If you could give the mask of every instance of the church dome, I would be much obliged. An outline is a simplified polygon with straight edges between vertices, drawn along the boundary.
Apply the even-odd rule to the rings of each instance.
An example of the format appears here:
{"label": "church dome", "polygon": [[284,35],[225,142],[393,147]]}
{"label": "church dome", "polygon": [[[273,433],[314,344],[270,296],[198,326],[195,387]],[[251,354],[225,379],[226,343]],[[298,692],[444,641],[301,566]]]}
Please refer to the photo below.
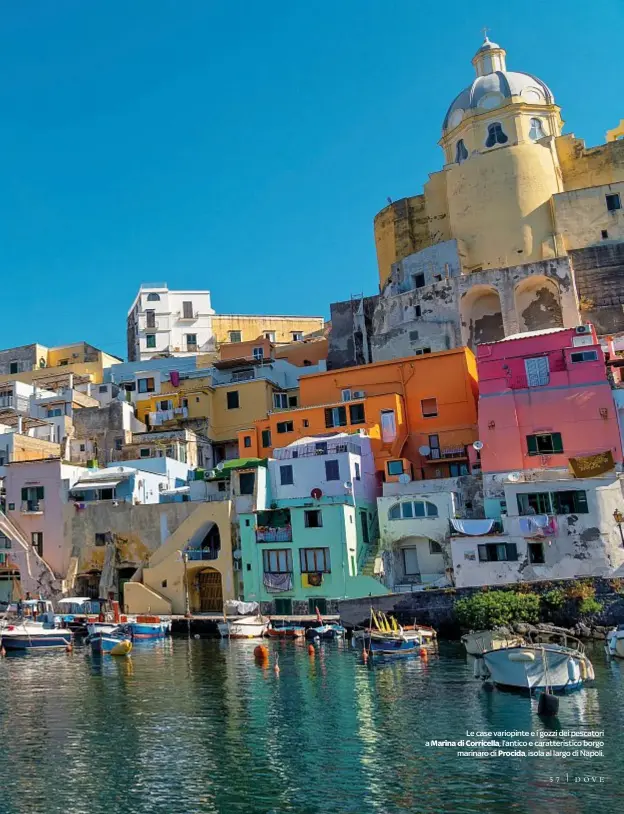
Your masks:
{"label": "church dome", "polygon": [[457,96],[450,106],[444,119],[443,128],[445,132],[458,126],[468,111],[479,110],[485,111],[497,108],[512,96],[520,97],[529,104],[550,105],[554,104],[554,97],[547,85],[536,77],[527,73],[506,71],[505,51],[487,38],[476,54],[472,61],[477,73],[475,80]]}

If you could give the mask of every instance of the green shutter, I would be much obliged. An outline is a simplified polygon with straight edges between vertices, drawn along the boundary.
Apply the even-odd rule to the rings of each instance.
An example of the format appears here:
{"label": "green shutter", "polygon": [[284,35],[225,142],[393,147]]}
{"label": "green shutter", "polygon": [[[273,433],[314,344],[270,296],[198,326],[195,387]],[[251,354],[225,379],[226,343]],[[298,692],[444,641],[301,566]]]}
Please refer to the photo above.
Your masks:
{"label": "green shutter", "polygon": [[36,489],[36,500],[40,500],[44,499],[44,487],[42,486],[37,486]]}
{"label": "green shutter", "polygon": [[556,453],[562,453],[563,449],[562,438],[561,433],[552,433],[551,436],[552,440],[553,452]]}
{"label": "green shutter", "polygon": [[27,501],[28,499],[28,489],[24,486],[21,490],[21,497],[22,501]]}
{"label": "green shutter", "polygon": [[580,490],[576,492],[576,511],[579,513],[588,513],[588,507],[587,496],[585,491]]}
{"label": "green shutter", "polygon": [[537,439],[536,435],[526,435],[527,441],[528,455],[538,455]]}
{"label": "green shutter", "polygon": [[326,408],[325,411],[325,418],[326,428],[331,428],[334,426],[332,409],[330,408]]}
{"label": "green shutter", "polygon": [[347,420],[346,407],[342,406],[338,408],[338,426],[347,426]]}
{"label": "green shutter", "polygon": [[517,545],[511,543],[507,543],[506,546],[507,561],[518,561]]}

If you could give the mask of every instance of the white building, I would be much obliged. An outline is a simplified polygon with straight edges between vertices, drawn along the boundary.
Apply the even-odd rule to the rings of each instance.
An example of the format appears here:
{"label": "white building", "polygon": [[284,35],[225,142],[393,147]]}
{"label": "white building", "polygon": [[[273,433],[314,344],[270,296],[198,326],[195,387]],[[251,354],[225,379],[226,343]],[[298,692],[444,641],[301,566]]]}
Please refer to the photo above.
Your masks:
{"label": "white building", "polygon": [[214,338],[212,326],[212,317],[215,313],[211,306],[210,291],[170,291],[165,283],[142,285],[128,313],[127,322],[128,356],[129,361],[140,361],[149,359],[156,355],[165,353],[178,356],[194,355],[214,349]]}

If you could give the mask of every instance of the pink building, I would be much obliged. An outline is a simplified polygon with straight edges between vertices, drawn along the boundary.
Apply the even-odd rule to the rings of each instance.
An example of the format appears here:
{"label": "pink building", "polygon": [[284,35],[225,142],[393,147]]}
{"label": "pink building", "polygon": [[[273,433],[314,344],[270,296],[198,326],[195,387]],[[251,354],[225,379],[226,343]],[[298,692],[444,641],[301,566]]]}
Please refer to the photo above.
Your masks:
{"label": "pink building", "polygon": [[527,469],[567,468],[569,457],[586,456],[611,451],[616,463],[622,463],[622,450],[617,415],[611,388],[607,375],[604,355],[592,325],[582,325],[575,328],[555,329],[522,334],[478,347],[477,360],[479,387],[479,433],[483,446],[481,456],[483,473],[493,473]]}

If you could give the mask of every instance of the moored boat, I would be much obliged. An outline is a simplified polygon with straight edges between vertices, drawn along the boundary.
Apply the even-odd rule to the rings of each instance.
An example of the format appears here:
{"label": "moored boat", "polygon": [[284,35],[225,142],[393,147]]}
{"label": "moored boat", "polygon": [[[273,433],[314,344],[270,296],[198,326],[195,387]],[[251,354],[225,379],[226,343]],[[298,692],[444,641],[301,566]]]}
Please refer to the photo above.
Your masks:
{"label": "moored boat", "polygon": [[89,633],[87,641],[91,648],[92,652],[96,655],[110,654],[116,656],[124,656],[129,654],[132,649],[131,633],[126,626],[104,625],[94,625],[89,627]]}
{"label": "moored boat", "polygon": [[468,655],[477,656],[481,655],[486,651],[496,650],[521,644],[523,640],[521,636],[500,631],[494,630],[482,630],[480,631],[472,631],[462,636],[461,641],[465,648]]}
{"label": "moored boat", "polygon": [[523,643],[484,652],[481,659],[475,660],[475,675],[485,680],[489,679],[500,687],[526,690],[530,693],[537,690],[557,692],[567,692],[581,688],[585,680],[594,680],[594,670],[581,642],[562,629],[555,629],[545,631],[531,631]]}
{"label": "moored boat", "polygon": [[49,650],[66,650],[72,643],[72,632],[68,629],[64,629],[46,626],[42,623],[23,620],[4,626],[0,631],[0,647],[4,648],[6,652],[15,651],[22,651],[31,652]]}
{"label": "moored boat", "polygon": [[271,638],[293,639],[305,637],[305,627],[294,625],[275,625],[274,623],[270,623],[266,631],[266,635]]}
{"label": "moored boat", "polygon": [[306,629],[306,637],[310,639],[334,639],[345,638],[346,630],[342,625],[335,623],[326,623],[312,627]]}
{"label": "moored boat", "polygon": [[219,633],[222,638],[229,638],[233,639],[246,638],[258,638],[264,636],[268,626],[268,619],[259,614],[252,616],[224,617],[223,621],[217,623]]}
{"label": "moored boat", "polygon": [[162,620],[160,616],[138,615],[136,619],[128,621],[128,626],[133,641],[140,640],[158,639],[163,638],[169,634],[171,629],[171,620]]}
{"label": "moored boat", "polygon": [[606,647],[605,647],[607,655],[611,657],[616,657],[624,659],[624,625],[619,625],[618,627],[609,631],[606,636]]}

